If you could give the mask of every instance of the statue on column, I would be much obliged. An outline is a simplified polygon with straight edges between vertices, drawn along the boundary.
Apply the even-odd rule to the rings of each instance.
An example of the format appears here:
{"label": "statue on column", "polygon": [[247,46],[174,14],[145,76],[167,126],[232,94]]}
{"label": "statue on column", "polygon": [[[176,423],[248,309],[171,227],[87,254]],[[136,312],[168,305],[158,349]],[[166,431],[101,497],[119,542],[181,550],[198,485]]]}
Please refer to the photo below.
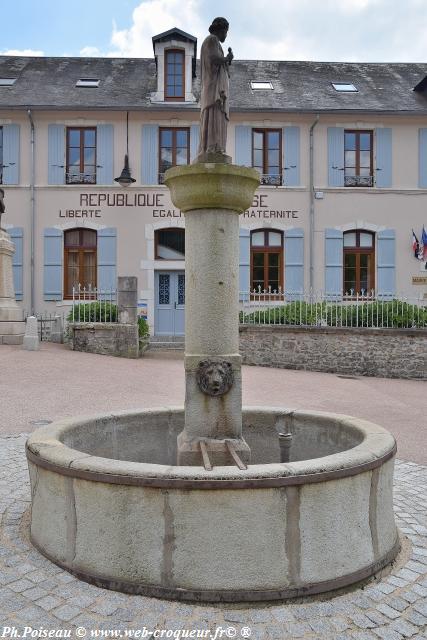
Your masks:
{"label": "statue on column", "polygon": [[225,57],[221,44],[226,40],[229,24],[225,18],[217,17],[213,21],[209,28],[210,35],[204,40],[201,49],[201,97],[200,140],[198,154],[195,162],[231,162],[231,158],[226,155],[227,126],[229,119],[229,67],[234,57],[230,47]]}

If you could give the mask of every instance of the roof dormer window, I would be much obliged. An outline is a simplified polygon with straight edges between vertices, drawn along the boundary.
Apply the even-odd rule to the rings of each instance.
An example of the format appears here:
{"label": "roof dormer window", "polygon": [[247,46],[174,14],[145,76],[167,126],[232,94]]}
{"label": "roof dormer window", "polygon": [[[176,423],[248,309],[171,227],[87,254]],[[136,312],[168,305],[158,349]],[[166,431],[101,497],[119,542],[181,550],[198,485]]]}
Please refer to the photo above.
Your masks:
{"label": "roof dormer window", "polygon": [[165,77],[165,86],[164,93],[165,101],[171,101],[175,100],[184,101],[185,97],[185,54],[184,50],[175,49],[165,50],[165,66],[166,70]]}
{"label": "roof dormer window", "polygon": [[193,92],[193,80],[196,74],[197,39],[193,36],[176,28],[165,32],[153,37],[153,46],[156,63],[156,89],[151,95],[151,103],[164,103],[179,102],[196,103],[196,98]]}

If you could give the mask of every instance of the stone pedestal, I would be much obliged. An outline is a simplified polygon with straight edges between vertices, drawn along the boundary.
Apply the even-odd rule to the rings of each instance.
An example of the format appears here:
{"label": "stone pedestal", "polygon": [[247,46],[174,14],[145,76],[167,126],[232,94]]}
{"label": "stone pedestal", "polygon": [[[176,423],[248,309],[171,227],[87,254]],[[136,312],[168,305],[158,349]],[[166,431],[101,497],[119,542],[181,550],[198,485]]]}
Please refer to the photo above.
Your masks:
{"label": "stone pedestal", "polygon": [[13,283],[12,258],[14,251],[14,245],[9,235],[2,229],[0,229],[0,344],[22,344],[25,330],[25,323],[23,320],[23,312],[16,303]]}
{"label": "stone pedestal", "polygon": [[39,350],[40,346],[39,341],[38,330],[37,317],[33,316],[29,316],[26,321],[26,327],[25,334],[23,340],[23,349],[32,351]]}
{"label": "stone pedestal", "polygon": [[185,428],[178,438],[178,464],[201,466],[202,462],[201,448],[205,448],[212,464],[234,464],[229,445],[244,463],[249,461],[251,451],[242,437],[241,358],[239,354],[238,316],[239,310],[239,214],[251,206],[255,190],[259,184],[259,174],[253,169],[227,164],[199,163],[187,166],[175,167],[165,173],[165,182],[170,189],[173,203],[184,212],[186,220],[186,242],[185,367],[186,377]]}
{"label": "stone pedestal", "polygon": [[137,300],[138,302],[137,277],[131,276],[126,276],[124,277],[118,277],[118,294],[117,303],[118,307],[119,323],[124,324],[136,324],[138,319],[137,313],[138,309]]}

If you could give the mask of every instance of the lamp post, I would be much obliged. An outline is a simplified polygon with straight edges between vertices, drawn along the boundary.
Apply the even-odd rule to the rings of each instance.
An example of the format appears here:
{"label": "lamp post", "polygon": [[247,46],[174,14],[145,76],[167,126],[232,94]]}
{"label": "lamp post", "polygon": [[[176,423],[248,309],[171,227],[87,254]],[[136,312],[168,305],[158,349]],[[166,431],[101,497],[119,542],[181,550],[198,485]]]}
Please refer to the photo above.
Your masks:
{"label": "lamp post", "polygon": [[129,142],[128,138],[129,124],[129,112],[126,112],[126,152],[124,162],[124,167],[119,177],[115,178],[114,181],[118,182],[122,187],[126,187],[130,185],[136,181],[131,175],[129,167],[129,161],[128,157],[129,153]]}

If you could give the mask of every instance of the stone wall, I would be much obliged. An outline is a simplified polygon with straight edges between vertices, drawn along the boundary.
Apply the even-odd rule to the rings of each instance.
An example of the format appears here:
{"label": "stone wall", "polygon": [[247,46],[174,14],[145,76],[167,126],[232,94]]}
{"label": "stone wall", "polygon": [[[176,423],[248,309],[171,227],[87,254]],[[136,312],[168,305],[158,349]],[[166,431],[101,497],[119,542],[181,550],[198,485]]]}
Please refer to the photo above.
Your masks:
{"label": "stone wall", "polygon": [[240,326],[240,350],[245,364],[353,375],[415,379],[427,379],[427,329],[388,329],[308,328],[277,326]]}
{"label": "stone wall", "polygon": [[74,350],[93,353],[131,358],[137,358],[139,354],[138,324],[93,323],[69,323],[70,347]]}

